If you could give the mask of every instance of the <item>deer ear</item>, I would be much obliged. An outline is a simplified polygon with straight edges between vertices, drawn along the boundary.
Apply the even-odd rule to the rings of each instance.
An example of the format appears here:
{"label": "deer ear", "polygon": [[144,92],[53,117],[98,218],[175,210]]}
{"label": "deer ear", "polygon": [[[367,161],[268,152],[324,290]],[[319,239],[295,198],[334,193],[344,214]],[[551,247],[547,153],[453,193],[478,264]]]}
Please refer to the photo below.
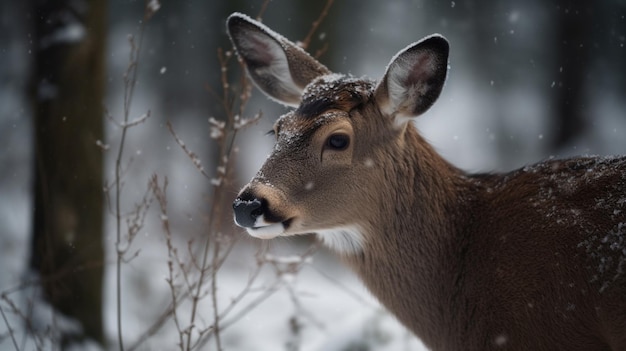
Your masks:
{"label": "deer ear", "polygon": [[265,94],[281,103],[291,106],[297,106],[300,102],[302,91],[312,80],[322,75],[331,73],[328,69],[295,44],[258,22],[245,15],[238,13],[234,13],[227,19],[227,29],[231,40],[239,56],[245,63],[249,74],[253,81]]}
{"label": "deer ear", "polygon": [[397,125],[402,125],[410,119],[424,113],[433,104],[440,94],[446,78],[449,47],[447,40],[439,35],[432,35],[410,45],[398,53],[391,61],[384,75],[375,90],[375,98],[380,107],[382,112],[386,115],[394,117]]}

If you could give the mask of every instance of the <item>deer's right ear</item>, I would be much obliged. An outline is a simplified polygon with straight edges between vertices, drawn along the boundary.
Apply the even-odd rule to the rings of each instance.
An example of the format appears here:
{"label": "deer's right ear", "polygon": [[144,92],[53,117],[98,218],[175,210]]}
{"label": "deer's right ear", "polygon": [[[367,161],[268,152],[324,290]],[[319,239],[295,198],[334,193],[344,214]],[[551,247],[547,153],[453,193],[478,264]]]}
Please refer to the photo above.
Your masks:
{"label": "deer's right ear", "polygon": [[245,15],[238,13],[232,13],[227,20],[227,29],[231,40],[239,56],[245,63],[249,74],[255,84],[270,97],[285,105],[296,106],[300,103],[302,91],[313,79],[331,72],[324,66],[295,44],[258,22]]}
{"label": "deer's right ear", "polygon": [[447,67],[449,48],[447,40],[439,35],[432,35],[416,43],[410,45],[395,56],[391,61],[384,75],[375,90],[375,98],[384,114],[394,118],[397,126],[402,125],[412,118],[424,113],[436,100],[440,94],[444,85],[447,73]]}

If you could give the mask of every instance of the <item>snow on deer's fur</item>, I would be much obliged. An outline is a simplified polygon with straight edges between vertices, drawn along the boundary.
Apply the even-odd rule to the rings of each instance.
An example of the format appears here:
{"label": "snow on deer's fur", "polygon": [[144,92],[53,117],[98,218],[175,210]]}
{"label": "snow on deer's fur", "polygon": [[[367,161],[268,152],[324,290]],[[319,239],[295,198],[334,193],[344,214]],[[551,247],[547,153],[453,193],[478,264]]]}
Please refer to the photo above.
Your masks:
{"label": "snow on deer's fur", "polygon": [[446,78],[449,46],[444,37],[434,34],[403,49],[393,58],[380,82],[334,74],[290,41],[243,14],[230,15],[227,25],[231,39],[255,84],[272,99],[296,108],[278,119],[275,125],[276,146],[256,176],[239,194],[233,205],[236,223],[253,236],[265,239],[313,232],[350,265],[379,301],[433,350],[626,350],[626,157],[588,157],[546,161],[504,174],[467,174],[445,161],[421,136],[410,121],[427,110],[439,96]]}

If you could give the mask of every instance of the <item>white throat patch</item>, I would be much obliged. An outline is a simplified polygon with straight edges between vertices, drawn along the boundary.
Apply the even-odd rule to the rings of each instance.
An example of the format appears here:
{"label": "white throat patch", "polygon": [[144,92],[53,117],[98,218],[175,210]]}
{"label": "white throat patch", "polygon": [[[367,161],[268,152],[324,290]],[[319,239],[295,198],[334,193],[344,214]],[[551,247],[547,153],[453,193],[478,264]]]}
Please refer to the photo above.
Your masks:
{"label": "white throat patch", "polygon": [[365,240],[362,229],[356,225],[349,226],[341,227],[325,230],[321,230],[316,232],[323,243],[331,249],[341,254],[357,254],[363,251],[363,248]]}

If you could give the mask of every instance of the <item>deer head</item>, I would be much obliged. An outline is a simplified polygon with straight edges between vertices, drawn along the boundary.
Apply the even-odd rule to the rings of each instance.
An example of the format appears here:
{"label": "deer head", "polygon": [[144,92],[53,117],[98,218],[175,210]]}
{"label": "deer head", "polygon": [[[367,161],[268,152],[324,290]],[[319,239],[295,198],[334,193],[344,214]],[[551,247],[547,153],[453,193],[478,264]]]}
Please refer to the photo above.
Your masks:
{"label": "deer head", "polygon": [[252,236],[265,239],[298,234],[317,233],[325,243],[343,253],[354,253],[360,251],[375,224],[380,222],[384,212],[379,210],[386,195],[382,189],[388,188],[388,182],[397,182],[403,174],[392,171],[401,165],[392,164],[407,152],[405,147],[408,122],[426,111],[438,97],[445,82],[449,47],[446,39],[438,35],[432,35],[403,49],[393,58],[380,82],[334,74],[295,44],[244,15],[232,14],[227,21],[228,32],[239,56],[243,60],[254,83],[269,97],[295,109],[280,117],[274,125],[275,147],[257,175],[240,193],[234,203],[235,221]]}

